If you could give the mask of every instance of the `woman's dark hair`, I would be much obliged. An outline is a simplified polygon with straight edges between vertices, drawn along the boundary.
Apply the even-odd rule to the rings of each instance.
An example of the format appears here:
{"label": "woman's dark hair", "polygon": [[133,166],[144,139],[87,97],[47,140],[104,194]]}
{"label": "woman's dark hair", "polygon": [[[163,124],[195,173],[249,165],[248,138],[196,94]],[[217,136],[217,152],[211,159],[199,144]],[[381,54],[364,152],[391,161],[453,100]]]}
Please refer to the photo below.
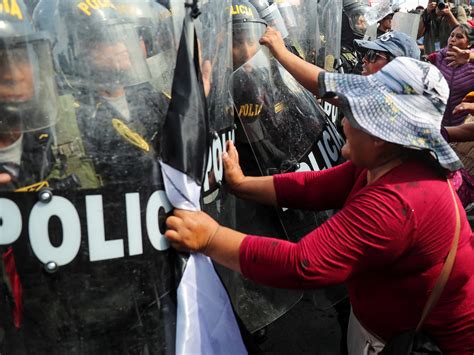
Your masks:
{"label": "woman's dark hair", "polygon": [[460,29],[463,34],[467,37],[469,44],[469,48],[473,47],[474,43],[474,29],[470,26],[466,24],[460,24],[453,28],[451,32],[458,28]]}

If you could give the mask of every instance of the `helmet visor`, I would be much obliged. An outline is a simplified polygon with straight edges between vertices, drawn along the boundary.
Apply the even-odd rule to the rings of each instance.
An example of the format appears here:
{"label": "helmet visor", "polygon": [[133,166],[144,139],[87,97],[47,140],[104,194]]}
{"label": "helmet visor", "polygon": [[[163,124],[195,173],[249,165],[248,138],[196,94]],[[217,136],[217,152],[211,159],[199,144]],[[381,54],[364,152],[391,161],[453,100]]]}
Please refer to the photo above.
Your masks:
{"label": "helmet visor", "polygon": [[5,132],[13,130],[19,130],[25,132],[39,130],[53,125],[57,119],[58,102],[49,40],[39,38],[38,34],[37,36],[24,37],[24,41],[4,42],[0,43],[0,131]]}
{"label": "helmet visor", "polygon": [[264,34],[266,27],[263,22],[257,22],[247,21],[249,22],[235,23],[233,25],[233,44],[232,48],[233,56],[233,62],[234,70],[241,66],[249,60],[259,51],[260,47],[259,40]]}
{"label": "helmet visor", "polygon": [[139,84],[150,80],[150,75],[145,58],[147,53],[146,46],[143,39],[139,39],[136,31],[134,27],[131,23],[117,23],[106,27],[101,31],[95,31],[94,36],[79,41],[79,67],[76,68],[78,77],[82,80],[81,86],[87,87],[94,86],[104,89],[129,86]]}
{"label": "helmet visor", "polygon": [[363,36],[367,30],[367,24],[366,15],[369,9],[367,6],[360,5],[355,7],[351,9],[344,9],[344,13],[347,15],[349,22],[351,28],[354,34],[361,36]]}

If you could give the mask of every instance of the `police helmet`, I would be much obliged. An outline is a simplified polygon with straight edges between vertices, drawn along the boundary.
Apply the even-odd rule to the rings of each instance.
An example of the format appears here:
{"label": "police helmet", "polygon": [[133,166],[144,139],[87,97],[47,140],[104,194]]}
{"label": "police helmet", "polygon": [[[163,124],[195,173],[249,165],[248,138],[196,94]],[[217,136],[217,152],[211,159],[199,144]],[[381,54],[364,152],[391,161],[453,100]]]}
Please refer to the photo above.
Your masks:
{"label": "police helmet", "polygon": [[63,89],[68,88],[80,89],[84,88],[109,89],[142,83],[149,80],[150,74],[146,64],[144,51],[140,46],[139,40],[132,22],[119,13],[115,4],[110,0],[40,0],[33,14],[33,18],[38,27],[49,32],[53,39],[53,54],[57,71],[61,75],[60,82]]}
{"label": "police helmet", "polygon": [[26,7],[22,0],[18,0],[10,3],[9,7],[4,6],[0,12],[0,134],[12,131],[36,131],[50,126],[56,122],[57,116],[57,96],[49,40],[45,33],[36,32],[30,20]]}
{"label": "police helmet", "polygon": [[233,60],[234,68],[238,68],[255,54],[260,49],[259,40],[265,32],[266,26],[266,22],[261,19],[255,7],[247,1],[233,0],[231,11],[232,17],[233,49]]}
{"label": "police helmet", "polygon": [[357,38],[362,38],[367,30],[367,24],[365,16],[369,10],[369,6],[365,0],[343,0],[343,13],[346,17],[345,20],[349,22],[350,27],[352,31]]}
{"label": "police helmet", "polygon": [[237,39],[242,39],[246,38],[258,41],[264,33],[267,25],[267,23],[261,19],[257,10],[249,1],[233,0],[231,9],[232,19],[232,26],[233,36]]}

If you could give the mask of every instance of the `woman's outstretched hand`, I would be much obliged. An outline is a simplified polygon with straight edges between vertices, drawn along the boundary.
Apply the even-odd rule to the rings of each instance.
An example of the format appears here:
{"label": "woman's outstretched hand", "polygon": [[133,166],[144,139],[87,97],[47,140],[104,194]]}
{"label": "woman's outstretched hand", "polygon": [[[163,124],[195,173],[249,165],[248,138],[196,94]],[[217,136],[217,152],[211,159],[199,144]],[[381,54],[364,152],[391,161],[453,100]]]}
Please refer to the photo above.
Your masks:
{"label": "woman's outstretched hand", "polygon": [[205,252],[219,228],[219,224],[207,214],[201,211],[195,212],[177,209],[175,209],[173,215],[167,218],[166,223],[168,228],[165,234],[166,238],[170,241],[171,246],[178,251]]}
{"label": "woman's outstretched hand", "polygon": [[470,51],[468,50],[463,50],[455,46],[454,46],[448,50],[446,58],[449,63],[448,66],[452,67],[456,67],[461,66],[469,62],[470,58]]}
{"label": "woman's outstretched hand", "polygon": [[223,153],[222,160],[223,158],[224,168],[225,180],[231,191],[236,192],[240,184],[244,181],[245,177],[239,163],[239,157],[238,152],[233,142],[229,140],[227,143],[227,151]]}

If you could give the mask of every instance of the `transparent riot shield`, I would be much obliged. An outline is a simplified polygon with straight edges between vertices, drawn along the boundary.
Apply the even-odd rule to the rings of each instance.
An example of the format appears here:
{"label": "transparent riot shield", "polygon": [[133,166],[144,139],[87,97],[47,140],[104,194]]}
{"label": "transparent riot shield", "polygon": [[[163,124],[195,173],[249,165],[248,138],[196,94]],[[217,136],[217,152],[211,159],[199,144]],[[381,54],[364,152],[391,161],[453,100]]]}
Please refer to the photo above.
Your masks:
{"label": "transparent riot shield", "polygon": [[321,37],[318,13],[318,5],[317,1],[303,0],[298,1],[293,1],[292,6],[293,12],[297,20],[300,25],[296,33],[297,42],[299,43],[304,54],[304,59],[308,62],[315,64],[318,54],[318,52],[321,47]]}
{"label": "transparent riot shield", "polygon": [[[240,162],[245,173],[249,175],[267,175],[295,171],[322,170],[338,164],[341,159],[340,151],[343,141],[311,94],[299,85],[293,77],[273,58],[265,54],[266,49],[261,49],[247,62],[234,71],[231,80],[233,87],[233,98],[236,112],[240,121],[244,136],[236,134]],[[326,212],[310,212],[288,209],[279,209],[277,213],[283,227],[281,237],[296,241],[324,222],[329,217]],[[345,289],[328,289],[323,293],[319,293],[317,304],[324,308],[346,297]],[[257,219],[247,215],[248,224],[254,224]]]}
{"label": "transparent riot shield", "polygon": [[[95,8],[87,2],[43,0],[38,4],[34,18],[38,27],[48,31],[51,39],[57,80],[61,87],[59,121],[51,128],[52,144],[43,144],[45,136],[23,136],[23,151],[19,168],[26,175],[36,161],[40,163],[44,178],[32,181],[17,181],[16,192],[2,192],[0,199],[0,216],[4,222],[0,228],[0,249],[2,253],[2,297],[0,301],[1,327],[5,335],[1,341],[1,352],[6,354],[47,353],[57,354],[116,353],[144,353],[173,354],[175,349],[176,299],[175,292],[181,273],[181,260],[166,242],[164,221],[171,208],[165,194],[156,154],[161,121],[166,113],[167,98],[150,85],[150,74],[135,26],[118,13],[114,5],[107,1],[94,2]],[[36,149],[26,149],[31,143]],[[38,152],[45,152],[38,160]]]}
{"label": "transparent riot shield", "polygon": [[293,34],[304,55],[304,59],[309,62],[317,65],[328,71],[334,71],[340,56],[341,36],[342,2],[338,1],[323,0],[317,1],[303,0],[293,1],[285,0],[285,6],[280,11],[284,14],[288,13],[288,10],[283,13],[283,9],[291,9],[291,14],[290,18],[294,18],[299,25],[297,28],[290,27]]}
{"label": "transparent riot shield", "polygon": [[[229,86],[233,68],[232,55],[232,32],[231,9],[232,1],[211,0],[203,2],[202,11],[197,24],[202,70],[210,119],[211,143],[205,178],[202,191],[202,201],[203,209],[223,225],[239,230],[250,233],[243,222],[248,214],[259,215],[258,220],[255,224],[253,232],[258,234],[277,235],[282,233],[280,223],[274,211],[246,201],[238,200],[228,192],[225,186],[222,153],[226,151],[226,141],[235,139],[234,111]],[[236,312],[249,332],[254,332],[271,323],[289,310],[301,297],[301,292],[295,292],[272,289],[258,285],[245,279],[239,274],[222,267],[216,264],[215,266],[228,292]]]}
{"label": "transparent riot shield", "polygon": [[318,64],[327,71],[335,71],[338,65],[341,49],[341,39],[342,17],[342,1],[322,0],[318,2],[318,13],[321,41],[321,47],[319,50],[319,55],[323,59]]}
{"label": "transparent riot shield", "polygon": [[397,12],[394,15],[392,23],[392,28],[393,30],[402,32],[413,38],[415,41],[417,40],[419,24],[420,24],[420,19],[421,15],[417,14]]}
{"label": "transparent riot shield", "polygon": [[[174,33],[175,29],[180,30],[178,24],[174,25],[174,21],[179,21],[182,25],[182,19],[178,16],[173,17],[171,11],[164,6],[152,0],[118,0],[115,3],[121,15],[129,19],[134,25],[140,40],[140,44],[145,53],[146,60],[152,76],[151,82],[155,89],[169,95],[171,88],[177,49],[176,37]],[[173,3],[176,7],[180,4],[184,9],[184,1]]]}
{"label": "transparent riot shield", "polygon": [[[258,164],[259,173],[267,175],[297,170],[301,161],[310,153],[314,145],[327,126],[327,121],[313,97],[307,90],[303,89],[289,73],[274,59],[265,54],[266,49],[262,49],[247,62],[241,66],[232,74],[233,96],[236,111],[241,121],[247,138],[250,143]],[[327,168],[333,166],[339,161],[339,156],[340,141],[333,137],[335,145],[330,154],[332,159],[323,165]]]}

